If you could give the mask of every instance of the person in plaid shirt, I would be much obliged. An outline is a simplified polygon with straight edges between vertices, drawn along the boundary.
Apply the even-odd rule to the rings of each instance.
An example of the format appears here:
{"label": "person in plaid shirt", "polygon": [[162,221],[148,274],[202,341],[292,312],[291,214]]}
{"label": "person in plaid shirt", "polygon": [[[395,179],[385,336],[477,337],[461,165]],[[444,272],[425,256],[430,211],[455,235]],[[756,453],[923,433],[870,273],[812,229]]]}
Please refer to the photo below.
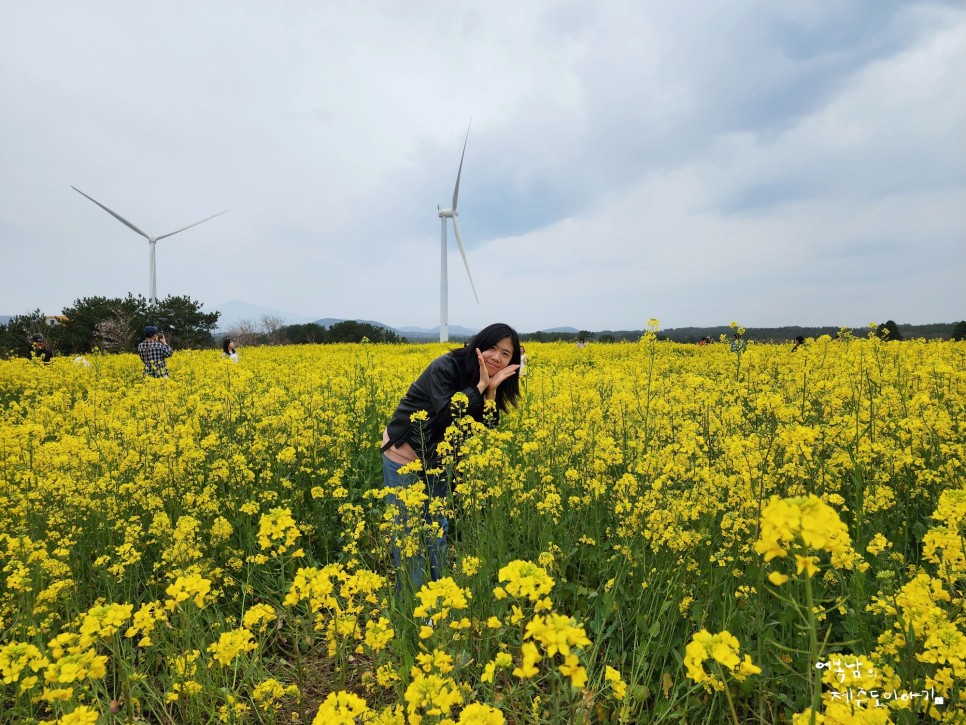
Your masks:
{"label": "person in plaid shirt", "polygon": [[143,370],[143,375],[157,378],[168,377],[166,359],[172,355],[173,350],[165,341],[163,334],[154,326],[147,326],[144,330],[144,340],[137,346],[138,353],[144,365]]}

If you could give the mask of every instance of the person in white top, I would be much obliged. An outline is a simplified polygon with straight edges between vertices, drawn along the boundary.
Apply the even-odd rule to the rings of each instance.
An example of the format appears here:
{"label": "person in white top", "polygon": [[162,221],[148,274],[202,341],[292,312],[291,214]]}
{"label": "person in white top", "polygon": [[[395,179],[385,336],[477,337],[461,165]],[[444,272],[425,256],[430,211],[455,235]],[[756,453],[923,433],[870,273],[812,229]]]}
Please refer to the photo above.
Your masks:
{"label": "person in white top", "polygon": [[223,343],[223,350],[225,357],[236,363],[239,362],[239,357],[236,349],[236,345],[233,339],[229,337],[226,337]]}

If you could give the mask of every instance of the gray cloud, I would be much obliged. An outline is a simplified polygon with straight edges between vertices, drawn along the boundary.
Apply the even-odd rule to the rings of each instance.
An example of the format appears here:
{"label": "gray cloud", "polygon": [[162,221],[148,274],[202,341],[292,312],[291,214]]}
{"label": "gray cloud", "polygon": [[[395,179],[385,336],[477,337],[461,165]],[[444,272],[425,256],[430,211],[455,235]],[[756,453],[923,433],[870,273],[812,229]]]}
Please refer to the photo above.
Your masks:
{"label": "gray cloud", "polygon": [[151,7],[104,2],[7,4],[0,8],[0,188],[0,314],[59,309],[81,296],[146,292],[147,243],[70,189],[72,184],[156,234],[231,207],[231,213],[158,244],[158,292],[188,294],[211,307],[231,298],[313,316],[371,318],[394,324],[435,325],[439,302],[439,225],[435,205],[448,206],[467,122],[473,121],[461,186],[460,216],[482,305],[476,305],[450,234],[450,320],[477,326],[499,317],[527,329],[564,324],[590,328],[640,327],[652,315],[667,325],[715,323],[741,317],[744,324],[859,324],[886,316],[909,322],[959,319],[966,311],[955,273],[966,271],[966,152],[961,132],[966,120],[966,12],[958,2],[697,3],[495,3],[484,8],[441,1],[416,5],[219,2]]}

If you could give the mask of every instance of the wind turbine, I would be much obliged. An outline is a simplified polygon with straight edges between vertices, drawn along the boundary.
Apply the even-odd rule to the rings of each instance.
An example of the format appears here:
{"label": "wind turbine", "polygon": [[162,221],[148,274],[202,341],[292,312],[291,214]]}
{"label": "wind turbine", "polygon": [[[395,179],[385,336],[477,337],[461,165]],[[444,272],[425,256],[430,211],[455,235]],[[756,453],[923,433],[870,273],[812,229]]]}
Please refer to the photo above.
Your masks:
{"label": "wind turbine", "polygon": [[452,219],[455,234],[460,252],[478,305],[479,301],[472,279],[458,221],[457,205],[461,173],[469,131],[468,127],[455,186],[451,210],[443,210],[438,207],[438,215],[441,221],[441,281],[440,304],[440,342],[448,342],[448,298],[447,275],[447,218]]}
{"label": "wind turbine", "polygon": [[229,210],[226,210],[195,223],[171,232],[157,236],[150,236],[129,221],[75,187],[70,187],[103,209],[119,221],[148,240],[150,248],[149,261],[149,302],[156,302],[156,242],[162,239],[186,230],[223,214]]}

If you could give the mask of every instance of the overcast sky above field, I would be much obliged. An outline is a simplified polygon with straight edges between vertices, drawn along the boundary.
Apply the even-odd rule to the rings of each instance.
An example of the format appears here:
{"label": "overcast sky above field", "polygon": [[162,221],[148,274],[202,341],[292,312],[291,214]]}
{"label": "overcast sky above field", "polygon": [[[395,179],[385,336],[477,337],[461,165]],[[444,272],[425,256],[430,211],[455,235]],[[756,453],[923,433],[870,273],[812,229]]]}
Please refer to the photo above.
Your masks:
{"label": "overcast sky above field", "polygon": [[637,329],[654,316],[666,327],[740,322],[747,326],[946,322],[966,318],[966,9],[962,2],[741,1],[325,2],[37,2],[0,3],[0,314],[58,311],[82,296],[148,294],[148,242],[71,189],[75,186],[155,236],[230,208],[229,213],[157,243],[157,294],[187,294],[210,310],[231,299],[303,316],[372,319],[396,326],[439,323],[440,233],[437,205],[449,208],[466,128],[472,119],[459,197],[460,222],[480,305],[476,304],[451,231],[449,235],[450,323],[473,327],[504,320],[525,331],[564,325],[585,329]]}

